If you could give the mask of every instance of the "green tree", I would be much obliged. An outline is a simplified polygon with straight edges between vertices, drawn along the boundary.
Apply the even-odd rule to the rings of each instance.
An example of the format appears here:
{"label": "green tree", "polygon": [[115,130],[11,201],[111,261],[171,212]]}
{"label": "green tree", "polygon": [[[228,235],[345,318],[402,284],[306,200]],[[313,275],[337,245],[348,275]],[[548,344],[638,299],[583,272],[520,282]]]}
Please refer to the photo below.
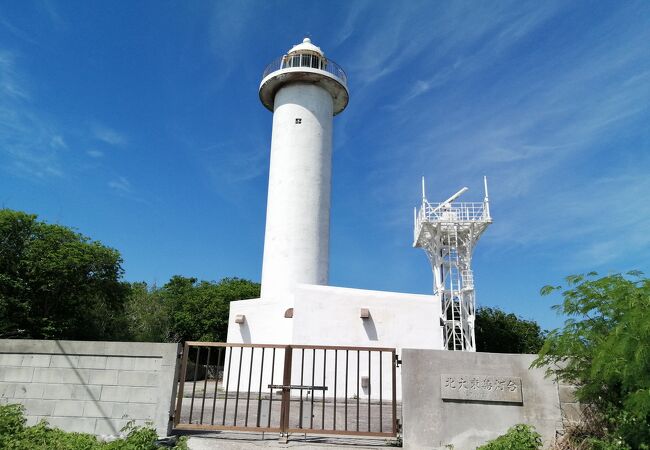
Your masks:
{"label": "green tree", "polygon": [[130,338],[136,341],[145,342],[166,342],[169,337],[169,317],[170,313],[168,305],[163,294],[163,290],[155,286],[150,287],[144,282],[131,283],[131,287],[125,307],[125,316]]}
{"label": "green tree", "polygon": [[565,286],[547,286],[542,289],[543,296],[559,290],[564,300],[553,308],[568,317],[563,328],[550,332],[534,364],[537,367],[549,366],[558,379],[578,384],[576,395],[579,400],[596,408],[604,435],[600,442],[593,441],[590,448],[619,448],[648,449],[650,444],[650,321],[647,316],[650,309],[650,280],[642,277],[641,272],[629,272],[626,276],[619,274],[600,277],[593,272],[585,276],[577,275],[567,277]]}
{"label": "green tree", "polygon": [[537,353],[544,342],[544,333],[536,322],[522,319],[511,313],[507,313],[497,308],[483,307],[477,309],[475,324],[475,333],[477,350],[481,352],[506,353]]}
{"label": "green tree", "polygon": [[188,278],[180,276],[174,276],[163,288],[165,298],[169,305],[170,317],[170,338],[175,341],[195,340],[206,341],[225,341],[227,336],[229,308],[229,303],[234,300],[255,298],[260,296],[260,284],[237,278],[225,278],[218,282],[199,281],[195,278]]}
{"label": "green tree", "polygon": [[119,252],[90,239],[65,226],[49,224],[37,220],[37,216],[7,209],[0,209],[0,337],[75,339],[110,339],[124,337],[123,306],[129,287],[121,281],[123,271]]}

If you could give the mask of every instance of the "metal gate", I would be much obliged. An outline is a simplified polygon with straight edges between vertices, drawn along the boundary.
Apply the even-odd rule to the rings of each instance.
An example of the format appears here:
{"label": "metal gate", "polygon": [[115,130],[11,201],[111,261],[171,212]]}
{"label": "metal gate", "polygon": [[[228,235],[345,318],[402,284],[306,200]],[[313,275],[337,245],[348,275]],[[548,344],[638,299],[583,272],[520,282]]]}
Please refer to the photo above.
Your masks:
{"label": "metal gate", "polygon": [[177,401],[173,419],[175,430],[226,430],[276,432],[285,437],[292,433],[330,434],[393,437],[397,435],[398,428],[396,392],[396,368],[398,363],[395,348],[244,344],[201,342],[186,342],[183,350]]}

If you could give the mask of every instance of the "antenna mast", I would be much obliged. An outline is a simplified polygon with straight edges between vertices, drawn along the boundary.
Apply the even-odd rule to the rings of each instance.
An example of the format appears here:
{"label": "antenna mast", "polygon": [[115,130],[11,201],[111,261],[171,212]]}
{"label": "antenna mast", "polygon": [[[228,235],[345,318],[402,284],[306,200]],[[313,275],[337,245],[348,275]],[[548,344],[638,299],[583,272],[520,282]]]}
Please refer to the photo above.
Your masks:
{"label": "antenna mast", "polygon": [[475,294],[471,261],[473,250],[479,238],[492,221],[489,209],[487,180],[484,176],[485,197],[483,202],[455,202],[468,188],[464,187],[442,203],[429,203],[426,199],[424,188],[424,177],[422,182],[423,192],[422,206],[415,216],[414,242],[412,246],[423,248],[432,265],[434,294],[440,295],[442,308],[440,319],[440,323],[443,328],[443,347],[449,350],[476,351],[474,327],[475,315]]}

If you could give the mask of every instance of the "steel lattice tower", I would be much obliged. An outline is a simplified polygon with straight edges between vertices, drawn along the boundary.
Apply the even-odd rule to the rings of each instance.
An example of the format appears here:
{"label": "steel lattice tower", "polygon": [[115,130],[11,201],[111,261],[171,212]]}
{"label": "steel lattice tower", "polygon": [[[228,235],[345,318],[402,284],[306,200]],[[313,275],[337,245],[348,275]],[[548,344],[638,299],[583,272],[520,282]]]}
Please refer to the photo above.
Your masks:
{"label": "steel lattice tower", "polygon": [[476,351],[474,328],[475,314],[475,293],[471,261],[473,250],[480,236],[492,221],[490,214],[486,177],[484,179],[485,197],[483,202],[453,202],[468,189],[462,189],[442,203],[431,203],[426,199],[424,181],[422,179],[422,202],[419,212],[415,207],[414,216],[415,227],[413,246],[423,248],[431,263],[434,278],[433,282],[434,294],[440,295],[442,307],[440,322],[443,327],[443,347],[449,350]]}

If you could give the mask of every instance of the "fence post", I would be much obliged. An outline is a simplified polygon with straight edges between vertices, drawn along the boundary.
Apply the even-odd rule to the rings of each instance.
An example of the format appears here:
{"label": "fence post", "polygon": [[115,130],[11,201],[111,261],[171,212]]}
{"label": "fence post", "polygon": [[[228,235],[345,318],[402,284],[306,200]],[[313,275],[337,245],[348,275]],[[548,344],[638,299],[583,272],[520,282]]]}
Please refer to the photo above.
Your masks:
{"label": "fence post", "polygon": [[292,347],[286,345],[284,355],[283,384],[281,405],[280,426],[281,430],[280,435],[280,441],[286,443],[288,440],[289,418],[290,410],[290,401],[291,391],[289,387],[291,383],[292,355]]}
{"label": "fence post", "polygon": [[398,363],[398,357],[394,348],[392,351],[392,429],[393,435],[397,435],[398,430],[397,423],[397,416],[396,381],[396,371]]}
{"label": "fence post", "polygon": [[184,393],[184,385],[186,374],[189,350],[189,346],[188,342],[185,342],[182,355],[182,360],[180,373],[179,380],[179,387],[177,397],[176,409],[174,413],[174,426],[177,426],[180,420],[181,416],[183,395]]}

